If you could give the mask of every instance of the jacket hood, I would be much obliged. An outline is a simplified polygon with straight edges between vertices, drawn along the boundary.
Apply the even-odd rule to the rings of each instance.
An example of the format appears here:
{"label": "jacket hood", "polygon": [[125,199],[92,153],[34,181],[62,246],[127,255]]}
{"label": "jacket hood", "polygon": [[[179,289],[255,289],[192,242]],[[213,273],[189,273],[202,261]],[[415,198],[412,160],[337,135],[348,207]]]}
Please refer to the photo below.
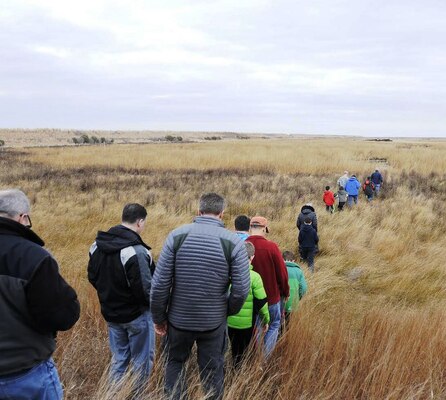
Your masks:
{"label": "jacket hood", "polygon": [[308,225],[307,224],[303,224],[301,230],[301,231],[305,231],[314,230],[314,226],[313,228],[312,224]]}
{"label": "jacket hood", "polygon": [[99,250],[103,251],[105,253],[110,253],[117,252],[125,248],[130,246],[141,245],[150,250],[151,248],[147,245],[146,245],[138,234],[132,230],[122,225],[118,225],[111,228],[106,232],[102,231],[99,231],[96,238],[96,244]]}
{"label": "jacket hood", "polygon": [[44,242],[35,232],[21,224],[13,220],[8,218],[0,217],[0,234],[7,234],[22,237],[35,243],[43,247],[44,246]]}
{"label": "jacket hood", "polygon": [[301,208],[301,212],[304,214],[309,214],[311,212],[315,212],[315,210],[312,206],[306,205],[305,205]]}

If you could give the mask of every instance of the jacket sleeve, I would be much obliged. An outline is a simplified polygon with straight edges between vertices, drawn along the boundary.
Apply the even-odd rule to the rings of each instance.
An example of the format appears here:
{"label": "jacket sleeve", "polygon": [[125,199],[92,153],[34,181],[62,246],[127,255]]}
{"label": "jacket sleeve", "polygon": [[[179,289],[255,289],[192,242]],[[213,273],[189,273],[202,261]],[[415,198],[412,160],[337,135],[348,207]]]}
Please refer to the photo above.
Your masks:
{"label": "jacket sleeve", "polygon": [[301,223],[301,221],[299,217],[300,214],[299,214],[296,221],[296,226],[299,230],[300,229]]}
{"label": "jacket sleeve", "polygon": [[152,257],[149,251],[144,248],[136,248],[136,254],[127,261],[124,267],[126,271],[126,274],[132,293],[141,305],[150,305],[150,294],[152,277],[150,268],[153,263]]}
{"label": "jacket sleeve", "polygon": [[71,328],[79,318],[80,312],[80,307],[76,293],[72,287],[63,279],[59,272],[59,268],[55,259],[49,255],[44,258],[27,283],[25,287],[26,298],[29,312],[35,323],[38,330],[42,332],[48,332],[65,331]]}
{"label": "jacket sleeve", "polygon": [[230,276],[231,284],[228,301],[228,316],[233,315],[238,313],[242,307],[248,295],[251,285],[249,267],[249,260],[244,241],[240,240],[233,250],[231,257]]}
{"label": "jacket sleeve", "polygon": [[163,246],[152,281],[152,284],[150,296],[150,305],[154,323],[159,324],[167,320],[167,310],[172,286],[173,282],[174,272],[175,255],[173,247],[173,235],[169,234]]}
{"label": "jacket sleeve", "polygon": [[313,227],[315,230],[316,232],[318,228],[318,222],[316,213],[314,213],[314,216],[312,222]]}
{"label": "jacket sleeve", "polygon": [[269,324],[270,318],[268,306],[266,293],[264,288],[262,279],[260,275],[254,275],[252,283],[253,293],[254,308],[255,308],[254,312],[260,316],[264,324]]}
{"label": "jacket sleeve", "polygon": [[302,231],[299,231],[298,239],[298,243],[301,244],[302,242],[303,236]]}
{"label": "jacket sleeve", "polygon": [[308,286],[305,278],[304,272],[300,269],[299,274],[299,299],[300,299],[306,294]]}
{"label": "jacket sleeve", "polygon": [[272,256],[275,270],[276,274],[277,284],[278,284],[281,297],[288,298],[290,294],[289,290],[288,276],[288,272],[284,261],[279,249],[276,244],[273,253],[272,251]]}
{"label": "jacket sleeve", "polygon": [[316,230],[313,231],[314,235],[315,243],[318,244],[319,240],[319,238]]}

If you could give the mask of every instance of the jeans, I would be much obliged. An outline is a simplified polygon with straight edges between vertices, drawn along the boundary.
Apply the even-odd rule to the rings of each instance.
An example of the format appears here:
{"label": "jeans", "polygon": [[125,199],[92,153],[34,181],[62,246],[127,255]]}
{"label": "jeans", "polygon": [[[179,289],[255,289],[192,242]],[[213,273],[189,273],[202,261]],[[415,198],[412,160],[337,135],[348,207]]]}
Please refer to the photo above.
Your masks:
{"label": "jeans", "polygon": [[5,377],[0,377],[0,399],[29,400],[27,399],[48,400],[58,400],[63,398],[63,391],[54,361],[50,358],[22,374],[16,374]]}
{"label": "jeans", "polygon": [[353,200],[356,205],[358,202],[358,195],[350,195],[349,193],[348,198],[348,206],[352,206],[353,202]]}
{"label": "jeans", "polygon": [[108,322],[110,347],[112,354],[112,359],[110,371],[110,380],[117,382],[123,377],[132,361],[133,371],[137,372],[138,376],[135,387],[135,391],[142,390],[150,375],[153,365],[155,350],[155,335],[151,312],[146,310],[143,314],[134,320],[127,323],[114,323]]}
{"label": "jeans", "polygon": [[206,393],[206,399],[211,400],[222,400],[224,391],[224,356],[226,349],[227,340],[226,331],[226,321],[217,328],[213,330],[204,332],[181,330],[169,324],[168,329],[168,338],[167,347],[168,351],[165,375],[165,392],[169,399],[177,400],[186,398],[187,387],[184,367],[185,363],[189,357],[195,341],[197,345],[197,355],[200,377]]}
{"label": "jeans", "polygon": [[375,196],[378,196],[380,189],[381,184],[375,184]]}
{"label": "jeans", "polygon": [[277,342],[278,337],[281,323],[281,313],[280,300],[278,303],[268,306],[270,317],[270,322],[268,330],[266,333],[264,338],[265,354],[268,357],[274,349]]}

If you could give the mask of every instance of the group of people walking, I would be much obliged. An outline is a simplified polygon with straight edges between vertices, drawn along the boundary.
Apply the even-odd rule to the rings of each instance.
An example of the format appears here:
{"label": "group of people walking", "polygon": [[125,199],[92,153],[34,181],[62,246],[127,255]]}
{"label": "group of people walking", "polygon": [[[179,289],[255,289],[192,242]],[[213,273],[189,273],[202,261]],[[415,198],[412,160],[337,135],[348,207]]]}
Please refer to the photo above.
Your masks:
{"label": "group of people walking", "polygon": [[[224,358],[228,336],[231,342],[234,368],[238,368],[252,347],[258,346],[268,358],[274,348],[282,326],[307,290],[305,278],[291,251],[281,253],[277,244],[267,239],[269,228],[267,218],[240,216],[235,219],[236,233],[226,229],[222,221],[226,202],[217,193],[207,193],[200,197],[198,215],[191,224],[182,225],[168,234],[156,265],[149,247],[140,236],[147,222],[147,211],[141,204],[131,203],[124,207],[120,224],[98,234],[89,251],[88,279],[97,292],[102,315],[107,322],[111,354],[110,381],[119,385],[130,369],[136,376],[133,394],[136,399],[141,393],[152,371],[155,357],[155,332],[162,337],[165,351],[165,393],[172,398],[181,399],[187,389],[184,365],[196,343],[198,367],[205,392],[212,399],[221,399],[224,391]],[[80,308],[76,293],[61,276],[56,260],[43,248],[44,243],[31,229],[30,202],[24,193],[16,189],[0,191],[0,345],[0,398],[59,399],[63,397],[62,387],[52,358],[57,331],[69,330],[79,318]],[[301,231],[312,223],[306,216]]]}
{"label": "group of people walking", "polygon": [[362,184],[361,184],[355,174],[349,175],[348,171],[344,171],[344,174],[337,180],[338,191],[335,193],[330,190],[330,186],[326,186],[323,196],[323,200],[327,211],[332,213],[335,211],[336,199],[338,200],[338,210],[342,211],[346,203],[350,207],[354,204],[358,204],[358,197],[361,190],[362,190],[368,202],[373,201],[373,198],[378,196],[383,182],[383,177],[377,168],[371,175],[366,178]]}

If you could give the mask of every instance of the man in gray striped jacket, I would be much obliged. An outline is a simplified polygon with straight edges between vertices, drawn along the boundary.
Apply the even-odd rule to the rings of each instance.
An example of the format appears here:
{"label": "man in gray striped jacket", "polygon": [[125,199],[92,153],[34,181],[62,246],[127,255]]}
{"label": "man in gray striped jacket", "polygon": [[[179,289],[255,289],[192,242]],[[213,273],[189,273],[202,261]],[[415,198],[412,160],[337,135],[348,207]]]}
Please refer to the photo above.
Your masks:
{"label": "man in gray striped jacket", "polygon": [[180,399],[187,389],[183,369],[185,363],[189,356],[194,343],[197,344],[198,364],[203,385],[210,399],[222,399],[224,375],[223,366],[226,347],[226,320],[228,315],[236,314],[242,307],[250,288],[249,260],[243,241],[235,234],[224,228],[222,220],[225,204],[225,200],[216,193],[207,193],[200,198],[199,215],[192,224],[184,225],[172,231],[165,241],[152,282],[151,297],[151,307],[156,332],[161,335],[167,334],[167,363],[165,381],[165,392],[175,399]]}

